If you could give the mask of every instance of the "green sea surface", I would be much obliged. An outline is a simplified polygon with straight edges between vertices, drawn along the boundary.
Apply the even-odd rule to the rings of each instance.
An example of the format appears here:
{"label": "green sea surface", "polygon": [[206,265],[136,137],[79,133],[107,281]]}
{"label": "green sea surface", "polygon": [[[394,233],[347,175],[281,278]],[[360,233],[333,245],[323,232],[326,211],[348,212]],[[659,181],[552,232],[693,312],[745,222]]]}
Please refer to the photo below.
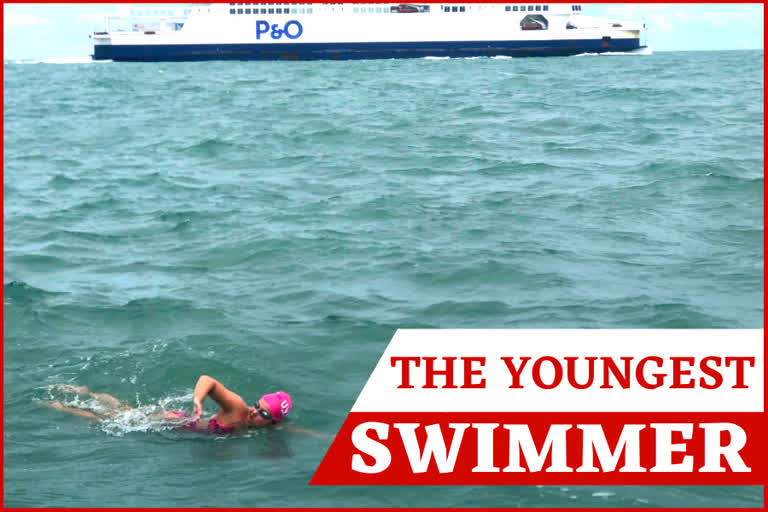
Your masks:
{"label": "green sea surface", "polygon": [[[407,487],[308,487],[309,481],[392,335],[400,328],[763,328],[764,59],[762,50],[516,59],[431,59],[334,62],[81,63],[61,64],[4,62],[4,506],[9,507],[199,507],[334,506],[571,507],[761,507],[762,487],[599,486]],[[278,429],[228,437],[206,436],[169,430],[148,419],[153,411],[191,407],[191,392],[199,374],[212,375],[249,401],[277,388],[287,390],[295,400],[289,423],[327,435],[316,438]],[[40,406],[51,398],[85,408],[84,399],[47,389],[55,384],[79,384],[114,395],[140,409],[130,416],[96,423]]]}

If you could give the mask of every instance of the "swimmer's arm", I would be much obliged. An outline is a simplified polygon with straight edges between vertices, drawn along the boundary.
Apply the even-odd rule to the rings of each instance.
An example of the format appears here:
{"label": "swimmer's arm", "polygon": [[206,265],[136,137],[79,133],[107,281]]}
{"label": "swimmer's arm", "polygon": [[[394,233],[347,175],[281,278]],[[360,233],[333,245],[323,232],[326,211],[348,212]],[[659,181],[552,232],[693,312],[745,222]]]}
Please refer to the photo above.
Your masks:
{"label": "swimmer's arm", "polygon": [[202,403],[206,396],[210,396],[222,409],[222,413],[226,414],[241,409],[247,409],[247,406],[241,397],[228,389],[214,378],[204,375],[199,378],[193,394],[194,413],[195,419],[199,419],[202,414]]}

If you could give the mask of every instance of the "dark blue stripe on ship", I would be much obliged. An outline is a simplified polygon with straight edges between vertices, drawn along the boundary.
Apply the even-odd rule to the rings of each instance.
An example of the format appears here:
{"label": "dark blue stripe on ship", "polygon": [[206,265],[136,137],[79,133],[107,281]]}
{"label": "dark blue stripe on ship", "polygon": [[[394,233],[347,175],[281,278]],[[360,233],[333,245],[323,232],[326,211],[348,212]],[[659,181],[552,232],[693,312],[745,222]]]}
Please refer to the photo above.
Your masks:
{"label": "dark blue stripe on ship", "polygon": [[441,57],[506,56],[519,57],[554,56],[566,56],[584,53],[626,51],[640,48],[638,39],[590,40],[506,41],[361,43],[304,43],[193,45],[95,45],[93,58],[97,60],[132,61],[146,62],[163,61],[240,60],[310,60],[331,59],[335,60],[393,58]]}

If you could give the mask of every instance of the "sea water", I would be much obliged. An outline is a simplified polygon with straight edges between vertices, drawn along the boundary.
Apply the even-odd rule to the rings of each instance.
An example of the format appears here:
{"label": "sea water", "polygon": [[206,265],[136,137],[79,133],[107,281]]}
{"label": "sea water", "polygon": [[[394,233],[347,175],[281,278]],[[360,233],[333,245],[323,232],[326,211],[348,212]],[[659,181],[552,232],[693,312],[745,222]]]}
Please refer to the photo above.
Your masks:
{"label": "sea water", "polygon": [[[763,506],[760,487],[419,487],[383,488],[310,487],[306,486],[390,338],[398,328],[763,328],[763,51],[514,59],[434,59],[333,62],[82,63],[70,60],[4,64],[4,504],[9,507],[294,506],[654,507]],[[250,402],[269,390],[284,389],[294,397],[290,423],[325,436],[311,437],[279,429],[230,437],[202,436],[170,430],[150,418],[157,411],[191,407],[191,391],[200,373],[213,376]],[[100,407],[92,399],[48,388],[60,384],[77,384],[114,395],[137,409],[98,423],[42,407],[50,399],[88,410]]]}

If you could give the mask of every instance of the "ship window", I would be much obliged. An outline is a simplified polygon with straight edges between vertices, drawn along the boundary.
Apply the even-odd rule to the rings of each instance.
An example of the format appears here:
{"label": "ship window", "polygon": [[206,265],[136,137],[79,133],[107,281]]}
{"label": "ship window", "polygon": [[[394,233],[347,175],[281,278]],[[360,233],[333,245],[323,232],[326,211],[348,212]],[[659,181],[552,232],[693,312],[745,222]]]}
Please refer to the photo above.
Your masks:
{"label": "ship window", "polygon": [[537,11],[541,11],[541,7],[540,5],[536,5],[535,10]]}
{"label": "ship window", "polygon": [[532,11],[534,10],[534,6],[533,5],[529,5],[528,7],[528,11]]}
{"label": "ship window", "polygon": [[168,16],[172,16],[170,17],[174,16],[174,12],[173,10],[169,10],[168,12]]}
{"label": "ship window", "polygon": [[451,12],[457,12],[458,10],[459,9],[455,6],[452,6],[451,10],[453,11]]}
{"label": "ship window", "polygon": [[462,6],[459,8],[460,12],[465,12],[465,8],[466,7]]}
{"label": "ship window", "polygon": [[245,14],[251,14],[251,10],[250,8],[246,8],[245,10]]}
{"label": "ship window", "polygon": [[235,9],[233,8],[229,10],[230,14],[235,14]]}
{"label": "ship window", "polygon": [[513,6],[512,9],[515,12],[519,11],[518,10],[518,6]]}
{"label": "ship window", "polygon": [[543,7],[543,11],[548,11],[548,5],[544,5]]}
{"label": "ship window", "polygon": [[268,11],[269,14],[274,14],[274,8],[269,8]]}
{"label": "ship window", "polygon": [[[301,14],[305,13],[305,8],[300,8],[299,11],[299,13],[303,13]],[[262,12],[264,11],[262,8]]]}
{"label": "ship window", "polygon": [[543,15],[537,14],[532,15],[528,15],[521,20],[520,24],[521,30],[548,30],[548,21]]}
{"label": "ship window", "polygon": [[243,10],[242,8],[238,8],[237,10],[237,14],[243,14]]}
{"label": "ship window", "polygon": [[296,14],[297,13],[297,9],[296,8],[292,8],[291,11],[292,14]]}
{"label": "ship window", "polygon": [[312,14],[313,10],[312,8],[307,8],[307,12],[308,14]]}
{"label": "ship window", "polygon": [[265,14],[267,13],[267,9],[265,8],[261,8],[260,11],[261,14]]}

